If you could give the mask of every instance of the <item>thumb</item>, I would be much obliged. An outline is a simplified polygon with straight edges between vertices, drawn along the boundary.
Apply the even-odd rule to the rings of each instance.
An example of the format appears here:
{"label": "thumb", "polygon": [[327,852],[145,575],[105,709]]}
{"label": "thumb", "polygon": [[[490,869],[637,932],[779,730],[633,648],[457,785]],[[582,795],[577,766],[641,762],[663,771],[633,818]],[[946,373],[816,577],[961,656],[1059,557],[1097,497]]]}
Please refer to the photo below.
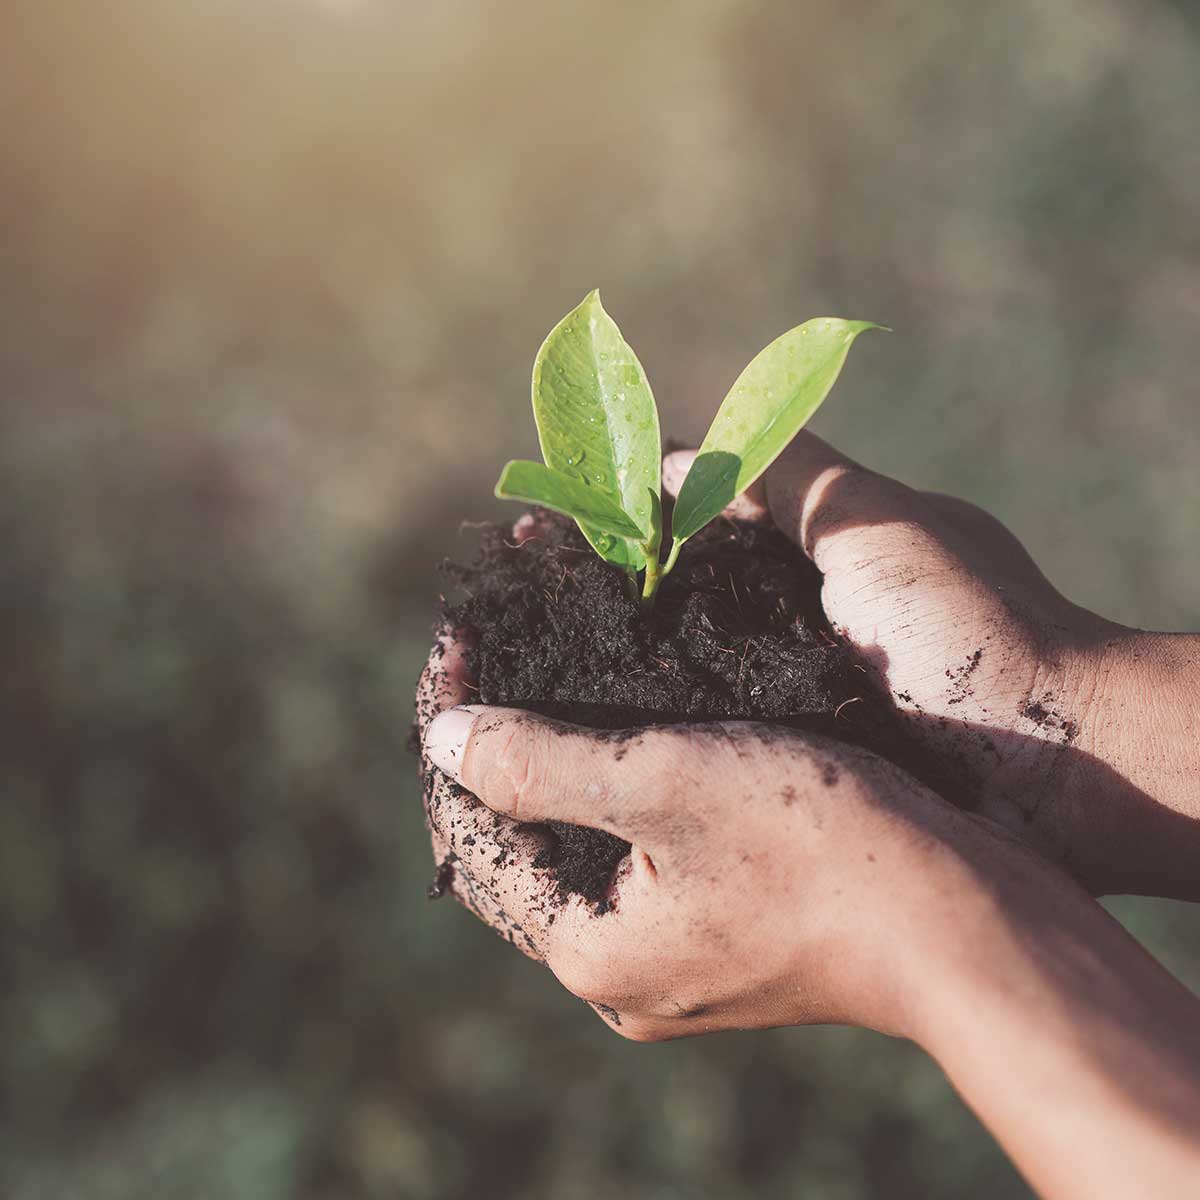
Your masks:
{"label": "thumb", "polygon": [[823,573],[836,568],[839,554],[848,549],[853,552],[854,532],[867,527],[917,519],[924,505],[920,494],[897,481],[864,468],[809,432],[801,431],[764,477],[767,504],[776,525],[808,555]]}
{"label": "thumb", "polygon": [[[424,741],[424,753],[434,764],[495,811],[524,822],[560,821],[603,829],[632,841],[629,816],[636,802],[643,807],[658,771],[647,771],[642,754],[632,753],[626,761],[624,733],[615,735],[572,725],[521,710],[471,705],[446,710],[430,723]],[[638,731],[630,731],[626,742],[638,738]]]}
{"label": "thumb", "polygon": [[[770,519],[762,480],[758,479],[731,501],[723,511],[723,515],[729,518],[755,522],[762,522]],[[665,492],[673,498],[677,498],[680,490],[698,454],[697,450],[678,450],[665,455],[662,464],[662,485]]]}

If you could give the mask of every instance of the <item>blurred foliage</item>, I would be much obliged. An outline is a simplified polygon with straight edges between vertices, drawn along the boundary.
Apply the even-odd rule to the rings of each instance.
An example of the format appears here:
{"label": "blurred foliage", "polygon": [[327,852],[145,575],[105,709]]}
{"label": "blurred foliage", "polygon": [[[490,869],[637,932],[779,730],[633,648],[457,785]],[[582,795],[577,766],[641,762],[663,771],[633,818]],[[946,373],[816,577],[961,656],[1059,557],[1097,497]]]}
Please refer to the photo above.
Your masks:
{"label": "blurred foliage", "polygon": [[[405,737],[444,553],[471,553],[459,521],[501,513],[487,491],[500,462],[533,451],[526,393],[533,352],[555,318],[597,284],[654,378],[665,430],[694,439],[744,361],[779,331],[815,313],[853,311],[898,329],[862,348],[817,427],[857,457],[923,485],[968,495],[1008,521],[1068,595],[1117,619],[1163,628],[1196,627],[1200,280],[1200,28],[1188,3],[1095,0],[967,6],[949,0],[756,4],[743,0],[585,5],[269,0],[130,0],[119,5],[9,0],[0,17],[0,650],[1,1192],[25,1200],[88,1198],[656,1197],[1017,1197],[1027,1192],[930,1062],[908,1045],[845,1029],[786,1031],[643,1048],[618,1041],[550,979],[453,907],[423,901],[430,867]],[[1113,909],[1193,986],[1200,981],[1200,919],[1185,907],[1126,899]]]}

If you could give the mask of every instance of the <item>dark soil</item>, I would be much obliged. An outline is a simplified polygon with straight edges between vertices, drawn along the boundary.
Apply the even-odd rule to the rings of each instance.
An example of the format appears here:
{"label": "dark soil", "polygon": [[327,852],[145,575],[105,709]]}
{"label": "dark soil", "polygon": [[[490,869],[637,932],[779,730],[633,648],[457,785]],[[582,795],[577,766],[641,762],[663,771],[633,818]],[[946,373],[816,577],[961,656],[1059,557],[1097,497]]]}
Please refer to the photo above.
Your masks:
{"label": "dark soil", "polygon": [[[599,559],[568,519],[538,511],[546,536],[515,545],[507,528],[485,526],[477,559],[470,568],[448,563],[443,570],[467,597],[445,608],[444,621],[475,633],[468,664],[480,703],[513,706],[600,729],[619,730],[664,723],[748,719],[819,732],[882,751],[912,769],[921,754],[900,733],[889,702],[872,688],[865,671],[831,634],[820,607],[821,575],[787,538],[773,527],[719,519],[686,544],[648,620],[626,593],[622,574]],[[538,865],[552,869],[561,896],[579,895],[603,912],[615,868],[629,844],[603,831],[551,823],[555,840]]]}

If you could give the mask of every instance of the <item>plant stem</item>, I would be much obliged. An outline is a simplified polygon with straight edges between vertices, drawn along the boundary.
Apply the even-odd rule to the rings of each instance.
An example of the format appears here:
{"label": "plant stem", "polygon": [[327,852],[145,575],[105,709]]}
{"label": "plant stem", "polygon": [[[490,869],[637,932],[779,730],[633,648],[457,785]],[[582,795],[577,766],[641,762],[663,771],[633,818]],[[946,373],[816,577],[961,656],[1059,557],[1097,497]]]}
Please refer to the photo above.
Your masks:
{"label": "plant stem", "polygon": [[650,512],[649,535],[642,547],[646,560],[645,574],[642,592],[642,603],[643,611],[648,614],[652,609],[661,577],[660,557],[663,529],[663,519],[660,495],[653,489],[649,490]]}
{"label": "plant stem", "polygon": [[659,585],[675,566],[683,542],[675,538],[665,564],[660,564],[659,557],[660,545],[648,545],[644,548],[646,552],[646,568],[642,592],[642,605],[645,612],[651,612]]}
{"label": "plant stem", "polygon": [[661,571],[657,549],[656,547],[653,553],[647,553],[646,564],[641,602],[644,611],[649,612],[653,607],[655,597],[661,578]]}

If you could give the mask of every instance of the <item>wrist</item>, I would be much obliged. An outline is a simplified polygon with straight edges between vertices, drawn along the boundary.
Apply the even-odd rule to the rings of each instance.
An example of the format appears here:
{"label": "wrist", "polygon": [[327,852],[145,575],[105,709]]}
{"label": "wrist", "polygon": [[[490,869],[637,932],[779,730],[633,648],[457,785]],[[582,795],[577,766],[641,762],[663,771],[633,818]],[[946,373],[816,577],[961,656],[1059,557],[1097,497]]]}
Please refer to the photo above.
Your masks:
{"label": "wrist", "polygon": [[1087,720],[1079,739],[1084,789],[1072,799],[1077,819],[1088,821],[1087,839],[1094,849],[1097,892],[1146,893],[1188,899],[1200,899],[1200,740],[1197,736],[1200,698],[1200,636],[1117,629],[1097,645]]}
{"label": "wrist", "polygon": [[1013,835],[988,820],[954,810],[943,810],[931,821],[918,814],[891,863],[878,851],[879,866],[890,870],[883,890],[887,900],[870,918],[871,937],[855,934],[856,960],[874,969],[873,978],[855,980],[855,994],[871,997],[873,1010],[862,1023],[885,1033],[908,1038],[935,1055],[948,1008],[970,1010],[964,998],[995,980],[996,946],[1006,941],[1021,942],[1026,931],[1045,923],[1047,914],[1096,905],[1078,884]]}
{"label": "wrist", "polygon": [[1097,906],[1079,885],[1027,847],[997,836],[998,844],[982,855],[977,848],[959,846],[931,876],[931,901],[938,906],[939,918],[912,932],[903,990],[907,1001],[908,1036],[940,1062],[974,1026],[985,1028],[994,1017],[987,1012],[993,1004],[1010,1005],[1031,960],[1053,959],[1064,929],[1081,925],[1081,915]]}
{"label": "wrist", "polygon": [[[1054,908],[1053,894],[1061,887],[1074,892],[1079,889],[1037,854],[985,821],[965,816],[956,834],[927,848],[921,864],[914,864],[910,884],[890,909],[887,931],[888,964],[894,978],[894,1007],[898,1018],[895,1032],[915,1042],[934,1057],[939,1057],[944,1032],[972,1009],[976,993],[986,989],[998,960],[997,947],[1017,934],[1041,904]],[[1052,877],[1054,886],[1045,883],[1044,874]]]}
{"label": "wrist", "polygon": [[1200,637],[1137,632],[1088,615],[1074,629],[1068,644],[1045,658],[1034,672],[1012,732],[1008,767],[990,774],[979,797],[978,810],[1006,826],[1050,860],[1066,870],[1094,895],[1136,893],[1200,900],[1200,741],[1195,734],[1200,675]]}
{"label": "wrist", "polygon": [[[1085,892],[1060,872],[1027,852],[994,856],[982,869],[971,863],[958,882],[954,918],[915,949],[911,1037],[941,1064],[952,1082],[1041,1193],[1065,1197],[1176,1195],[1170,1183],[1200,1169],[1200,1004],[1166,972]],[[1062,1146],[1076,1144],[1088,1130],[1090,1150],[1083,1158],[1062,1155]]]}
{"label": "wrist", "polygon": [[1196,716],[1200,698],[1200,635],[1159,633],[1120,629],[1097,647],[1097,681],[1092,702],[1093,720],[1088,749],[1096,756],[1130,773],[1147,792],[1170,799],[1191,791],[1190,797],[1200,809],[1200,796],[1194,786],[1200,755]]}

